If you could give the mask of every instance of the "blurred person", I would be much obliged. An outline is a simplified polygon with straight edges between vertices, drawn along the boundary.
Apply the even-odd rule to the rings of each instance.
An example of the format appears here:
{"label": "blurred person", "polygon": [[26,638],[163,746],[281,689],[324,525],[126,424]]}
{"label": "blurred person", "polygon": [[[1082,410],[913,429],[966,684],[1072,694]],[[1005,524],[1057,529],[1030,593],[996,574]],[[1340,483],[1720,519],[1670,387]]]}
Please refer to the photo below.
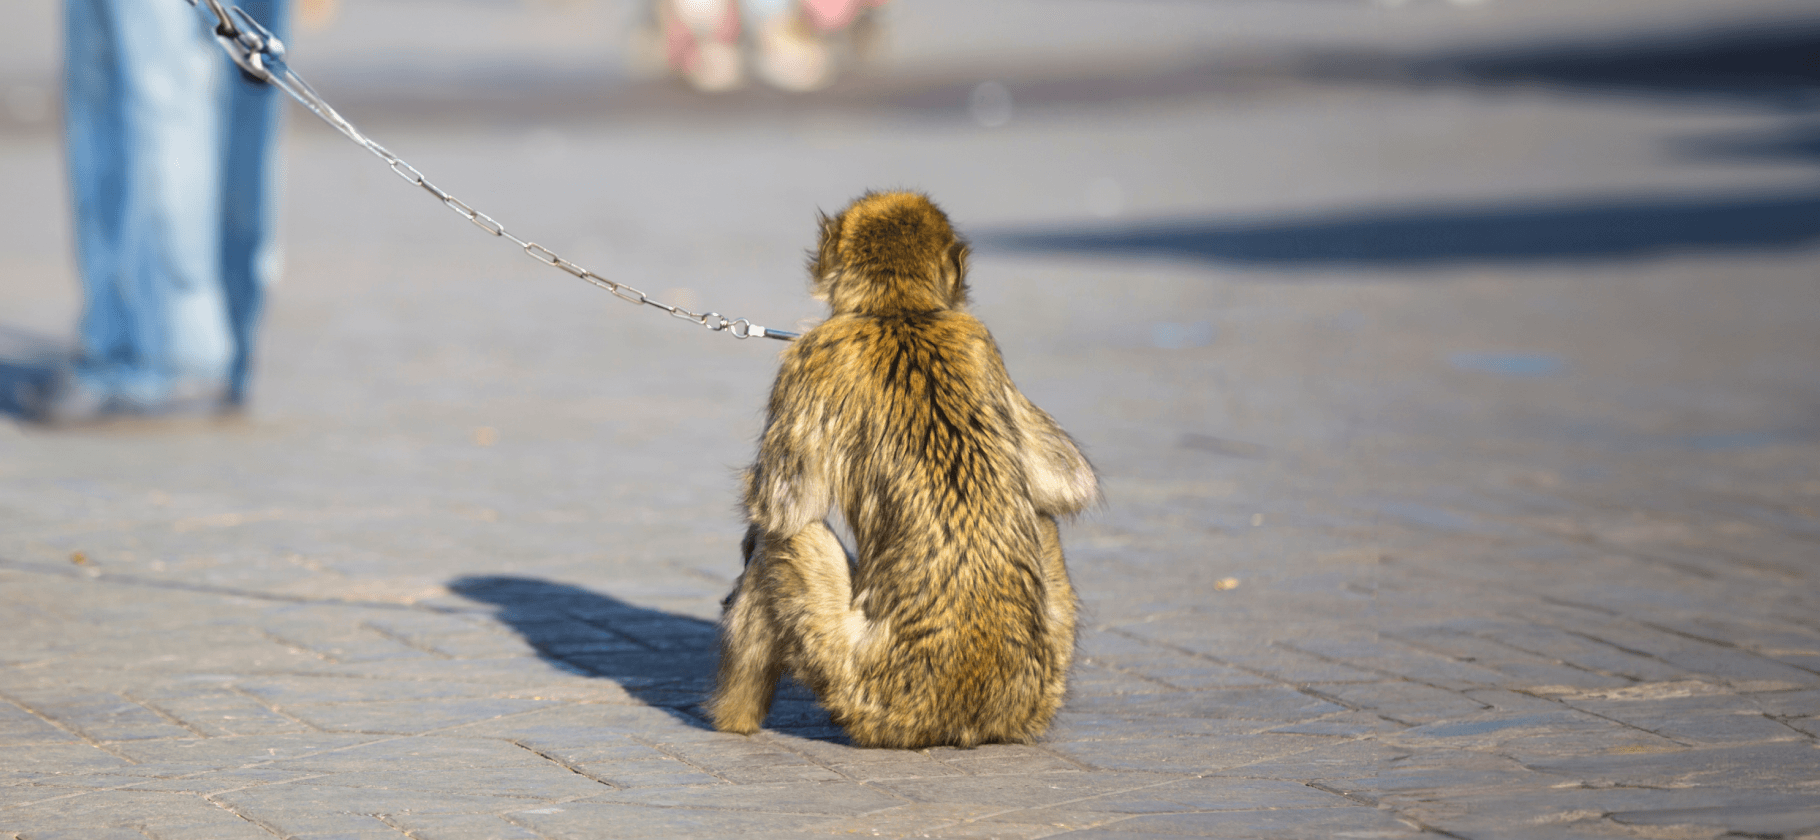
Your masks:
{"label": "blurred person", "polygon": [[656,0],[651,11],[652,32],[645,36],[659,41],[663,65],[701,91],[720,92],[743,87],[749,70],[767,84],[787,91],[806,92],[830,85],[844,62],[867,54],[877,33],[874,10],[887,0]]}
{"label": "blurred person", "polygon": [[[265,289],[277,272],[278,257],[272,234],[276,175],[274,154],[279,114],[276,89],[243,76],[211,37],[212,14],[180,0],[65,0],[65,98],[67,163],[75,215],[75,243],[85,302],[76,357],[23,399],[28,414],[45,423],[79,422],[114,415],[234,410],[247,400],[256,332]],[[237,0],[240,6],[283,39],[289,0]]]}

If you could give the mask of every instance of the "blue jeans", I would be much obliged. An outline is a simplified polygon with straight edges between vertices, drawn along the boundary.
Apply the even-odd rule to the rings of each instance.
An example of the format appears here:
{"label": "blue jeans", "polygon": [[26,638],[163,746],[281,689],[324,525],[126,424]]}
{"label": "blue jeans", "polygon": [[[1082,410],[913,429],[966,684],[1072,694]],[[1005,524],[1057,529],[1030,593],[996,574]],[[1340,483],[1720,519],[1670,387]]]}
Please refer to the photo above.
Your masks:
{"label": "blue jeans", "polygon": [[[212,16],[179,0],[65,0],[65,76],[67,159],[73,194],[77,255],[86,298],[74,375],[77,383],[126,408],[151,407],[184,397],[218,395],[235,404],[245,399],[264,289],[276,273],[277,254],[271,233],[276,175],[272,150],[278,131],[278,91],[243,78],[207,32]],[[288,0],[240,0],[239,4],[282,38]]]}

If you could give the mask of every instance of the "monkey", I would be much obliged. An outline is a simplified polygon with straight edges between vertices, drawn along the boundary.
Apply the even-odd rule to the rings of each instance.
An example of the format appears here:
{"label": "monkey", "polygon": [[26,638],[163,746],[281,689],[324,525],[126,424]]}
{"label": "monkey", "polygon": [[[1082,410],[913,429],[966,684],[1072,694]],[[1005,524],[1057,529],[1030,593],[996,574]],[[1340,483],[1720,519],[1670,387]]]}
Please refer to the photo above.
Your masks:
{"label": "monkey", "polygon": [[[998,347],[984,325],[967,311],[969,246],[929,197],[914,192],[868,192],[832,218],[821,214],[819,242],[808,258],[813,295],[829,304],[830,316],[782,352],[755,461],[743,474],[744,569],[723,604],[717,685],[706,706],[712,724],[723,732],[750,734],[761,728],[783,673],[808,686],[854,745],[909,748],[1027,742],[1044,732],[1062,703],[1075,645],[1077,601],[1064,564],[1057,523],[1100,501],[1093,466],[1055,420],[1024,397],[1008,376]],[[850,554],[827,522],[831,509],[845,520],[854,544]]]}

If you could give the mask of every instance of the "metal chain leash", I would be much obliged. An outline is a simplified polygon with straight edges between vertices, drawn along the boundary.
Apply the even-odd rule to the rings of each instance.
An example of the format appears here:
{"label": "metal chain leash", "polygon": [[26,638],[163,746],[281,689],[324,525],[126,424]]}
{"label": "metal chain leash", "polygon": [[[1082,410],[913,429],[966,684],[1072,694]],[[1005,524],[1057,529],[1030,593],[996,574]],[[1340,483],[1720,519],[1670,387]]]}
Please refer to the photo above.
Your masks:
{"label": "metal chain leash", "polygon": [[798,333],[766,328],[743,318],[729,319],[716,312],[698,312],[659,302],[636,288],[612,281],[565,259],[547,247],[515,236],[493,219],[428,181],[419,170],[366,136],[325,102],[310,86],[285,63],[283,43],[238,6],[225,8],[221,0],[187,0],[193,7],[202,2],[217,19],[212,33],[230,57],[249,76],[278,88],[359,145],[383,160],[396,175],[429,193],[446,206],[487,233],[513,242],[532,258],[595,285],[632,304],[656,307],[675,317],[740,339],[763,337],[789,341],[799,337]]}

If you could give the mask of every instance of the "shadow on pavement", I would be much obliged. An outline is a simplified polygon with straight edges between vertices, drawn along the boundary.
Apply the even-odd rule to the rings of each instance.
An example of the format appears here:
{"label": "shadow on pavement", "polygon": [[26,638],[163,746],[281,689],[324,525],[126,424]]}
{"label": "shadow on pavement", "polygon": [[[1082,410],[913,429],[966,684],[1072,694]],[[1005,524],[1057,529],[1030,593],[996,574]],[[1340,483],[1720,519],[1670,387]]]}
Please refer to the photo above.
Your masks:
{"label": "shadow on pavement", "polygon": [[1528,84],[1636,95],[1716,96],[1763,105],[1808,110],[1820,108],[1820,19],[1811,17],[1673,35],[1645,35],[1625,40],[1607,40],[1563,45],[1505,49],[1411,61],[1404,72],[1417,83]]}
{"label": "shadow on pavement", "polygon": [[1754,132],[1686,139],[1675,142],[1674,146],[1684,154],[1697,159],[1757,159],[1781,161],[1808,161],[1820,163],[1820,123],[1802,122],[1766,132]]}
{"label": "shadow on pavement", "polygon": [[699,619],[643,608],[575,586],[530,578],[502,576],[469,576],[450,581],[448,589],[468,599],[497,606],[496,617],[522,636],[544,660],[571,672],[611,679],[647,705],[663,708],[690,725],[706,728],[698,707],[711,686],[716,657],[714,624]]}
{"label": "shadow on pavement", "polygon": [[[498,607],[496,617],[522,636],[547,662],[570,672],[612,680],[641,702],[666,710],[682,722],[699,729],[709,729],[701,706],[712,687],[717,657],[715,624],[701,619],[636,606],[572,585],[530,578],[506,576],[468,576],[451,581],[447,587],[459,596]],[[809,738],[840,741],[843,737],[804,687],[787,680],[780,687],[767,728]]]}
{"label": "shadow on pavement", "polygon": [[0,324],[0,413],[24,419],[28,413],[23,401],[26,390],[37,387],[51,378],[59,365],[67,359],[68,351],[56,342],[28,331]]}
{"label": "shadow on pavement", "polygon": [[981,230],[972,237],[981,251],[1093,253],[1271,265],[1415,265],[1479,262],[1519,262],[1634,259],[1663,253],[1794,249],[1820,241],[1820,195],[1810,192],[1779,195],[1740,195],[1491,206],[1441,206],[1359,211],[1326,216],[1259,219],[1239,216],[1147,221],[1124,226]]}

